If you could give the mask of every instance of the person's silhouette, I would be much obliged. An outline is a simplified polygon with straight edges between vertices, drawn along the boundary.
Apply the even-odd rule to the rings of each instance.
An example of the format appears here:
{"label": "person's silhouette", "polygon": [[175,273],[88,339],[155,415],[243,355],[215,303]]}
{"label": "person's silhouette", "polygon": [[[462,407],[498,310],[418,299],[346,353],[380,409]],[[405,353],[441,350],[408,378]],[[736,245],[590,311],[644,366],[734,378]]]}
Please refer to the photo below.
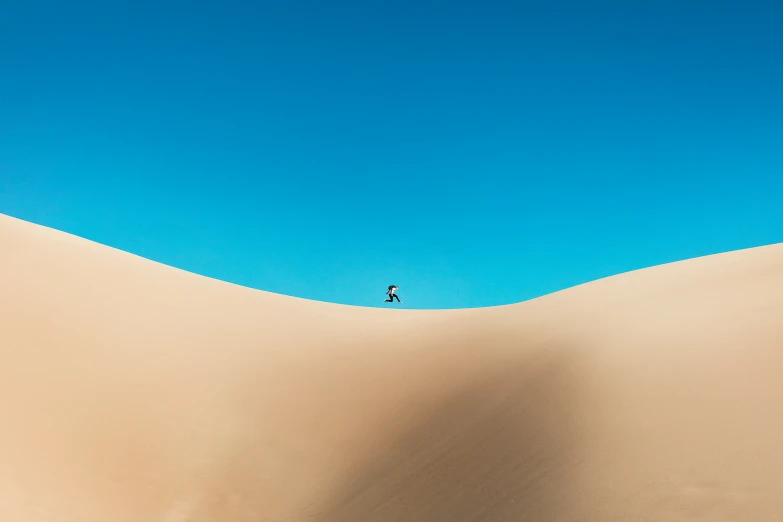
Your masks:
{"label": "person's silhouette", "polygon": [[389,295],[389,299],[388,299],[383,302],[393,302],[395,297],[400,304],[402,302],[401,301],[395,292],[399,289],[399,287],[395,285],[390,285],[386,293]]}

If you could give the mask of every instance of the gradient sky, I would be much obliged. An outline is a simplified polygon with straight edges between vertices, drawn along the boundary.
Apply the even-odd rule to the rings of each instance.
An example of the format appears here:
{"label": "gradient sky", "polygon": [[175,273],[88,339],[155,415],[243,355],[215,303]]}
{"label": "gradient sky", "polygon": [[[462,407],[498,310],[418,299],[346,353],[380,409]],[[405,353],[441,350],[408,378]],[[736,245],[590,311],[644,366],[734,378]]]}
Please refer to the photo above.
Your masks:
{"label": "gradient sky", "polygon": [[397,283],[406,308],[476,307],[517,302],[608,275],[692,257],[783,241],[783,4],[779,2],[667,1],[645,2],[282,2],[58,2],[5,0],[0,9],[0,211],[201,274],[265,290],[345,304],[381,306],[387,284]]}

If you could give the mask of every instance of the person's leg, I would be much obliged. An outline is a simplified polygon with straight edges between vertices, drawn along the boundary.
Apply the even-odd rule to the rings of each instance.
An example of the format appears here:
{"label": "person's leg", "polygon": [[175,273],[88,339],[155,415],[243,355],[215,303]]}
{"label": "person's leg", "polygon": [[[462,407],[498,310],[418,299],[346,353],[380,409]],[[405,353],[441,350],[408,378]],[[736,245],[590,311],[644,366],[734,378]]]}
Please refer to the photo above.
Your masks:
{"label": "person's leg", "polygon": [[393,293],[392,298],[396,298],[398,302],[401,302],[399,298],[395,293],[394,295]]}
{"label": "person's leg", "polygon": [[391,296],[390,294],[389,299],[388,299],[383,302],[393,302],[393,299],[394,301],[392,294]]}

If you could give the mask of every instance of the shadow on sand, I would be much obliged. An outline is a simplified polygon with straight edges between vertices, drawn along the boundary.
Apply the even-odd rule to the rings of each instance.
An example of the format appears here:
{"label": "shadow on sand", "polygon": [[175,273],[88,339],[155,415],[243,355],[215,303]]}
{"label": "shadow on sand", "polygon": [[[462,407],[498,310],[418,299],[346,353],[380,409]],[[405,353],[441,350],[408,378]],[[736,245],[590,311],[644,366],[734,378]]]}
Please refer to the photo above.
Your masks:
{"label": "shadow on sand", "polygon": [[385,451],[376,453],[374,461],[365,463],[334,490],[329,505],[304,519],[322,522],[381,522],[546,521],[577,520],[571,516],[576,485],[571,466],[579,459],[578,381],[574,379],[574,353],[555,346],[542,348],[494,372],[452,396],[407,429],[403,436],[389,442]]}

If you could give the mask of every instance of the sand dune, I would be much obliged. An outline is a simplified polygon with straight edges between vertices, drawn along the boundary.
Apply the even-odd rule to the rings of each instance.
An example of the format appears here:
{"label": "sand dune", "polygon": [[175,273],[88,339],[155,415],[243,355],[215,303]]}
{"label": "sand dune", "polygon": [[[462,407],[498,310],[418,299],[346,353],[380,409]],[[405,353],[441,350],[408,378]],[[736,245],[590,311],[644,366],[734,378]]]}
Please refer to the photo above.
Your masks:
{"label": "sand dune", "polygon": [[783,245],[734,252],[623,274],[517,305],[454,311],[393,311],[326,304],[257,291],[190,274],[47,228],[0,215],[0,521],[124,522],[583,521],[783,521]]}

